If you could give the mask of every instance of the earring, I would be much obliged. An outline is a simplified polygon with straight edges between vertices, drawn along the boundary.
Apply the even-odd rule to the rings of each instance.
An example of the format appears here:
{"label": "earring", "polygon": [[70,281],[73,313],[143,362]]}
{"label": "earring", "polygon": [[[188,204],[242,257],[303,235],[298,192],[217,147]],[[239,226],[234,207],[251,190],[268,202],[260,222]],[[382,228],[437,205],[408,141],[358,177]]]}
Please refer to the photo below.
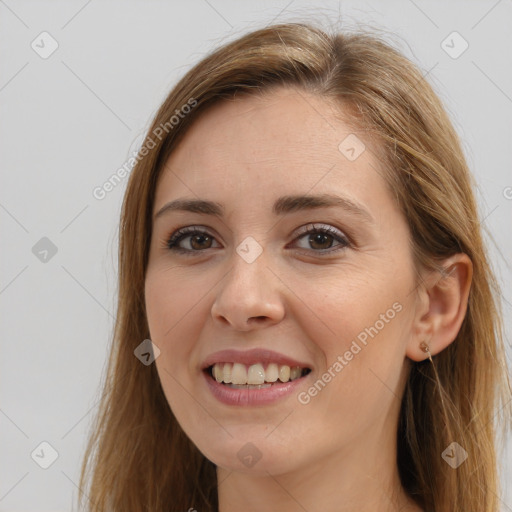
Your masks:
{"label": "earring", "polygon": [[423,341],[419,345],[422,351],[428,354],[428,357],[431,363],[437,385],[436,386],[437,390],[438,390],[441,401],[444,416],[446,420],[446,424],[448,427],[449,438],[453,437],[451,433],[450,426],[449,428],[450,422],[448,421],[449,415],[448,417],[447,409],[443,395],[445,394],[444,389],[440,381],[438,373],[432,359],[429,347],[427,343]]}
{"label": "earring", "polygon": [[419,345],[422,351],[428,354],[428,357],[431,363],[433,364],[433,362],[429,348],[428,344],[425,342],[421,342],[420,345]]}

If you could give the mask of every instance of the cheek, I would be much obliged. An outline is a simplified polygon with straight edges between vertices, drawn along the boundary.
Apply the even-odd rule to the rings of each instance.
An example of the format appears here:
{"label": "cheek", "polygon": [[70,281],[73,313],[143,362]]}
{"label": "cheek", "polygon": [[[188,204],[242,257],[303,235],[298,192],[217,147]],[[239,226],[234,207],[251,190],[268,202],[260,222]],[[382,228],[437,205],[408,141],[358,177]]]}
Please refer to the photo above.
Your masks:
{"label": "cheek", "polygon": [[[407,287],[386,273],[340,273],[336,279],[315,280],[315,287],[304,288],[304,294],[309,298],[305,301],[303,326],[307,336],[321,349],[323,356],[319,376],[329,382],[320,394],[325,394],[325,402],[321,399],[316,403],[337,404],[335,408],[342,415],[353,415],[352,421],[358,424],[362,419],[361,414],[363,410],[374,418],[375,411],[388,407],[400,390],[400,379],[404,363],[409,320],[406,301]],[[315,315],[307,310],[313,310]]]}
{"label": "cheek", "polygon": [[[170,272],[166,277],[165,271],[147,273],[145,293],[146,310],[151,340],[157,345],[161,352],[156,361],[157,368],[162,377],[169,385],[174,386],[171,375],[182,381],[188,377],[189,369],[188,364],[191,360],[190,354],[193,349],[193,341],[199,337],[201,323],[193,320],[198,317],[201,297],[194,287],[188,286],[174,273],[171,278]],[[165,371],[169,373],[169,379],[164,375]]]}
{"label": "cheek", "polygon": [[184,280],[179,278],[177,272],[166,274],[165,270],[150,269],[147,274],[145,288],[146,310],[151,340],[160,350],[160,355],[155,361],[156,368],[168,403],[176,416],[186,425],[197,420],[195,416],[198,411],[190,407],[190,395],[183,390],[192,390],[191,376],[194,369],[190,368],[191,356],[194,347],[193,340],[197,339],[201,328],[199,322],[193,322],[194,315],[198,315],[197,309],[199,299],[193,288],[185,285]]}
{"label": "cheek", "polygon": [[389,278],[382,273],[373,272],[367,269],[352,269],[337,273],[333,272],[323,276],[318,276],[312,281],[305,280],[302,284],[302,295],[304,299],[304,317],[309,336],[322,347],[327,356],[333,357],[349,349],[351,341],[359,337],[362,342],[368,335],[367,330],[375,326],[380,333],[390,332],[390,326],[400,314],[395,310],[401,306],[393,308],[393,304],[401,301],[402,294],[398,287],[391,285]]}
{"label": "cheek", "polygon": [[194,314],[194,307],[199,303],[201,296],[197,289],[190,285],[190,281],[179,276],[179,272],[170,272],[156,269],[148,272],[145,285],[145,297],[147,317],[151,334],[155,337],[154,342],[158,338],[166,343],[167,338],[172,338],[177,326],[184,320]]}

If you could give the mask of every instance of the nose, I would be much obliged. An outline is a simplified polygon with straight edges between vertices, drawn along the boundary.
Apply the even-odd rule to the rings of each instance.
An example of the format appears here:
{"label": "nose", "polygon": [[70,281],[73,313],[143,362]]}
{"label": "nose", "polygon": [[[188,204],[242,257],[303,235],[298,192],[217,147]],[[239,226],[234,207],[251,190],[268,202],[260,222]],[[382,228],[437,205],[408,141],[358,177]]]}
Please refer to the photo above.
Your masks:
{"label": "nose", "polygon": [[233,267],[225,276],[218,285],[217,294],[211,309],[211,314],[215,322],[240,331],[247,331],[270,326],[279,322],[283,319],[285,312],[283,301],[281,282],[269,268],[265,259],[262,255],[249,264],[235,252],[233,259]]}

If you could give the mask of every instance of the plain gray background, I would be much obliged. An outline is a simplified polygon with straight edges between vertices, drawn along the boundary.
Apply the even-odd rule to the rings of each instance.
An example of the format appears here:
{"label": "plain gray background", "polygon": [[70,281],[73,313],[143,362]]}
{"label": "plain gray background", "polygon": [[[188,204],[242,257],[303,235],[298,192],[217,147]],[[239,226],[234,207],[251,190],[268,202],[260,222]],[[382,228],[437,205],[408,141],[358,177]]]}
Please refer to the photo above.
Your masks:
{"label": "plain gray background", "polygon": [[[115,313],[118,218],[125,182],[99,201],[91,193],[121,167],[138,146],[155,110],[179,77],[215,46],[272,22],[341,19],[341,28],[369,24],[393,33],[400,49],[423,70],[443,100],[462,139],[470,167],[476,176],[482,220],[496,244],[489,248],[503,288],[509,362],[511,354],[511,271],[506,262],[511,260],[512,180],[512,91],[511,42],[512,3],[508,0],[439,2],[414,0],[341,2],[192,0],[187,2],[81,1],[28,1],[0,0],[0,40],[2,51],[0,66],[0,127],[1,163],[0,216],[2,239],[0,289],[2,316],[1,398],[0,407],[1,449],[0,512],[54,512],[71,510],[76,497],[80,465],[89,425],[98,404]],[[512,511],[512,443],[503,455],[503,511]],[[59,456],[46,470],[38,465],[51,462],[52,449]],[[53,44],[59,47],[48,56]]]}

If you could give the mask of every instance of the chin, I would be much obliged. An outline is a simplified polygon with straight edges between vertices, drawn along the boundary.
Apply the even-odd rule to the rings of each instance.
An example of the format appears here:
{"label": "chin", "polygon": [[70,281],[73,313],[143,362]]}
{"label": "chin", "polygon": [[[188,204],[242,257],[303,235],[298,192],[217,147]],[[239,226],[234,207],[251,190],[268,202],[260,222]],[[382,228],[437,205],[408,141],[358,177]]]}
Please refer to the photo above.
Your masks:
{"label": "chin", "polygon": [[300,464],[299,455],[296,450],[282,444],[274,443],[264,437],[254,438],[251,442],[249,436],[236,436],[222,443],[217,442],[205,443],[204,439],[197,445],[202,454],[218,467],[230,471],[261,476],[275,475],[287,473],[297,469]]}

